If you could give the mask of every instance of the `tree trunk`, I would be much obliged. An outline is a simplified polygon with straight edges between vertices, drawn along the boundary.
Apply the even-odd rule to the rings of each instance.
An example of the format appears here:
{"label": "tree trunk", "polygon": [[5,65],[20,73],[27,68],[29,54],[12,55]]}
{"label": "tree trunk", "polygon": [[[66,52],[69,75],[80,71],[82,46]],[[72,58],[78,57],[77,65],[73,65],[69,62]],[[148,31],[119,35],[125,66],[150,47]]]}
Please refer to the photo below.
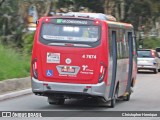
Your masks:
{"label": "tree trunk", "polygon": [[104,7],[104,13],[107,14],[112,15],[114,11],[115,7],[115,1],[113,0],[105,0]]}
{"label": "tree trunk", "polygon": [[51,1],[47,1],[46,6],[46,11],[44,15],[45,16],[49,16],[50,14],[51,9],[52,11],[53,2]]}
{"label": "tree trunk", "polygon": [[120,19],[123,20],[125,16],[125,1],[123,0],[121,0],[120,4],[121,14],[120,12],[121,16]]}

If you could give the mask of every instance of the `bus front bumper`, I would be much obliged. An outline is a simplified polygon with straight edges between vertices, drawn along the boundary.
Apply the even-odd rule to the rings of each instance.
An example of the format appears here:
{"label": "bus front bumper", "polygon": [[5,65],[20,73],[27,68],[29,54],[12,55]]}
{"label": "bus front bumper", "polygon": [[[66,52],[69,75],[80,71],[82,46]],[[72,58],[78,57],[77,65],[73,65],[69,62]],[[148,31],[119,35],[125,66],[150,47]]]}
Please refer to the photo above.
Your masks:
{"label": "bus front bumper", "polygon": [[105,98],[106,92],[106,87],[105,82],[100,83],[96,84],[77,84],[65,83],[49,82],[40,81],[32,77],[32,89],[33,93],[40,95],[48,96],[46,95],[51,94],[49,95],[54,94],[64,94],[62,95],[70,94],[75,95],[73,94],[77,95],[80,94],[78,95],[83,95],[96,96]]}

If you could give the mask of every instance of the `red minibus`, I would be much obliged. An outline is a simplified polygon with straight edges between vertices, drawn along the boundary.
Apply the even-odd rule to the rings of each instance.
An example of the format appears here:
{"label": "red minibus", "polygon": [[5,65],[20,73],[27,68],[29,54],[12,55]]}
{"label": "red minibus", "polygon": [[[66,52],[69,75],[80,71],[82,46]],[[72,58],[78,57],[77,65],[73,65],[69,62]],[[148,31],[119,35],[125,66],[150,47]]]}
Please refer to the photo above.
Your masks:
{"label": "red minibus", "polygon": [[32,90],[35,95],[45,96],[48,97],[48,104],[64,104],[65,99],[69,99],[74,98],[79,99],[91,97],[96,98],[101,98],[106,101],[110,101],[109,102],[110,107],[115,107],[116,99],[121,98],[127,101],[130,99],[131,92],[134,85],[136,79],[137,67],[137,62],[136,47],[133,28],[131,24],[117,22],[111,16],[107,17],[107,15],[98,13],[88,13],[78,15],[78,13],[74,14],[67,14],[40,18],[37,22],[37,26],[35,34],[33,48],[32,52],[31,71]]}

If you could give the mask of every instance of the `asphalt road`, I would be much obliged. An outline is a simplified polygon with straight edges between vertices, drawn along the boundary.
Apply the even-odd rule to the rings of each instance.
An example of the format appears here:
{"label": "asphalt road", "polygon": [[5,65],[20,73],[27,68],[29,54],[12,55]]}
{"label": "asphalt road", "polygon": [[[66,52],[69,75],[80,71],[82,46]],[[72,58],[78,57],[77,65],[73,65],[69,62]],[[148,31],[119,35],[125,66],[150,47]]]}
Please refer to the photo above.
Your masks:
{"label": "asphalt road", "polygon": [[[59,106],[57,105],[50,105],[47,103],[47,99],[46,97],[36,96],[33,94],[28,95],[10,99],[2,101],[0,101],[0,111],[80,111],[129,111],[160,111],[160,73],[156,74],[154,74],[151,72],[140,72],[142,73],[138,73],[137,77],[136,86],[135,86],[133,94],[131,96],[131,100],[129,101],[123,101],[119,100],[116,105],[115,108],[108,108],[106,104],[96,100],[91,99],[85,100],[67,100],[64,105]],[[120,120],[122,119],[114,118],[114,120]],[[151,119],[147,119],[150,120],[157,120],[153,118]],[[127,120],[129,119],[124,118],[123,119],[123,120]],[[74,114],[72,114],[72,117],[74,117]],[[97,118],[92,118],[95,119]]]}

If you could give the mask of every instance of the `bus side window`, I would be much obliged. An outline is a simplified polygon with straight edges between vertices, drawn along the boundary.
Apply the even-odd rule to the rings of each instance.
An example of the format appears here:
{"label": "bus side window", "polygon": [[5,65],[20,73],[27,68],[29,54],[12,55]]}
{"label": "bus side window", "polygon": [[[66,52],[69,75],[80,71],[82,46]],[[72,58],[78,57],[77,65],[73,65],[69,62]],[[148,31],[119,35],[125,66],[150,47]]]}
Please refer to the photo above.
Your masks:
{"label": "bus side window", "polygon": [[123,59],[123,42],[121,36],[121,30],[119,29],[117,29],[117,55],[118,59]]}
{"label": "bus side window", "polygon": [[127,51],[126,54],[126,58],[130,57],[129,56],[129,44],[128,35],[128,31],[124,31],[124,38],[126,42],[126,44],[125,49],[126,47],[125,51]]}
{"label": "bus side window", "polygon": [[112,30],[109,30],[108,39],[109,37],[109,52],[110,60],[112,60],[113,56],[112,51],[113,53],[112,44],[112,35],[111,37],[112,33]]}
{"label": "bus side window", "polygon": [[136,53],[137,49],[136,42],[136,38],[133,32],[132,31],[133,35],[132,37],[133,39],[133,50],[134,54],[138,54]]}

